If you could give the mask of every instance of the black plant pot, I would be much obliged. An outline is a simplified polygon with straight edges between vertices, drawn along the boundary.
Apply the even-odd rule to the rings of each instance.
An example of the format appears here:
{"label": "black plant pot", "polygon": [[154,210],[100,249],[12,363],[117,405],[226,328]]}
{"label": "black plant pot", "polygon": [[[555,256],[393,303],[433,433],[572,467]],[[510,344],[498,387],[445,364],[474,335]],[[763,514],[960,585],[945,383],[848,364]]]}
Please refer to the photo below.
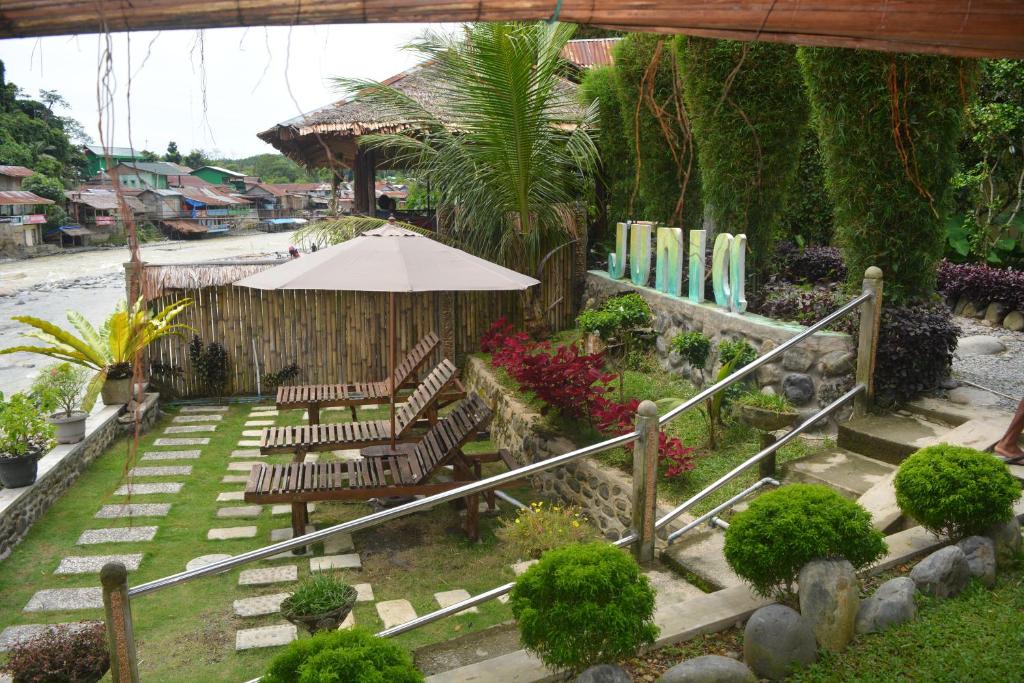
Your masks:
{"label": "black plant pot", "polygon": [[36,481],[37,475],[38,457],[34,454],[11,458],[0,456],[0,483],[6,488],[18,488],[31,485]]}

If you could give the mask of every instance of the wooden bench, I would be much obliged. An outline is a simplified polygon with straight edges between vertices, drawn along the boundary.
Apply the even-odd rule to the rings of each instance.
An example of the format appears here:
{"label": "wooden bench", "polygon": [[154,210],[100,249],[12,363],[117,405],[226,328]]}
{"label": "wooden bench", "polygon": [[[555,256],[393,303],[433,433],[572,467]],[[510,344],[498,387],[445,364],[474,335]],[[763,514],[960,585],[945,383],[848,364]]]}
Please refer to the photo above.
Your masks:
{"label": "wooden bench", "polygon": [[[306,409],[308,416],[309,425],[319,424],[320,410],[327,407],[350,407],[353,422],[357,420],[356,407],[360,405],[377,404],[390,401],[390,382],[386,379],[382,381],[344,384],[306,385],[291,385],[278,387],[276,399],[277,409]],[[393,375],[396,385],[396,391],[416,387],[416,373],[440,344],[440,339],[436,333],[431,332],[414,346],[397,366]]]}

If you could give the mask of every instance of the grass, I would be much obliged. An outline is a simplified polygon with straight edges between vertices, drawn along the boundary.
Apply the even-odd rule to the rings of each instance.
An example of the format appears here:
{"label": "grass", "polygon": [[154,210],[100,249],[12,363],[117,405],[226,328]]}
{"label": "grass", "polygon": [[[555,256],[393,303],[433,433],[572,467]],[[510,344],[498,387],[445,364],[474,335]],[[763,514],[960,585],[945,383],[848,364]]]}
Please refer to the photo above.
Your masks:
{"label": "grass", "polygon": [[[129,440],[121,437],[89,466],[70,490],[48,510],[3,564],[0,573],[0,629],[14,624],[51,623],[102,618],[102,610],[26,613],[21,611],[35,592],[43,588],[99,587],[97,574],[59,575],[53,574],[62,557],[144,552],[140,569],[129,573],[130,586],[182,571],[186,563],[197,556],[216,553],[236,554],[268,544],[271,529],[289,527],[289,515],[271,516],[268,505],[257,519],[218,519],[216,508],[244,503],[217,503],[219,492],[242,490],[242,484],[221,484],[234,451],[251,407],[233,403],[214,433],[175,435],[212,437],[197,460],[135,462],[147,466],[192,464],[191,476],[146,478],[134,481],[179,481],[185,484],[180,494],[133,495],[132,503],[171,502],[170,514],[165,518],[94,519],[101,505],[127,501],[112,492],[126,481]],[[285,558],[254,563],[218,576],[209,576],[134,599],[133,616],[143,681],[249,680],[262,672],[279,648],[234,652],[236,630],[285,622],[279,615],[251,618],[233,617],[232,600],[293,589],[296,584],[278,584],[260,587],[237,586],[241,569],[297,564],[300,579],[310,574],[308,557]],[[454,507],[447,505],[355,534],[353,541],[364,569],[341,574],[348,583],[371,583],[377,601],[407,598],[420,615],[438,608],[433,593],[461,587],[475,594],[514,579],[509,565],[516,560],[494,536],[499,517],[481,515],[481,543],[469,543],[461,529],[462,519]],[[394,639],[409,650],[511,619],[511,609],[495,600],[480,606],[478,613],[453,616]],[[76,546],[82,530],[125,526],[157,525],[160,529],[152,542]],[[365,515],[372,509],[363,503],[318,503],[310,521],[320,528]],[[257,525],[257,538],[222,541],[207,541],[206,534],[211,527]],[[372,602],[359,602],[353,611],[357,625],[376,631],[383,627]],[[140,440],[139,453],[149,450],[176,413],[173,408]],[[298,411],[282,412],[276,424],[297,423],[302,419]],[[360,419],[384,418],[386,410],[360,410]],[[530,489],[509,492],[525,502],[537,499]],[[466,450],[491,451],[490,443],[474,443]],[[326,412],[331,420],[346,420],[347,412]],[[269,462],[288,462],[290,455],[268,457]],[[514,516],[514,509],[503,504],[501,516]],[[323,554],[322,544],[317,544],[315,555]]]}

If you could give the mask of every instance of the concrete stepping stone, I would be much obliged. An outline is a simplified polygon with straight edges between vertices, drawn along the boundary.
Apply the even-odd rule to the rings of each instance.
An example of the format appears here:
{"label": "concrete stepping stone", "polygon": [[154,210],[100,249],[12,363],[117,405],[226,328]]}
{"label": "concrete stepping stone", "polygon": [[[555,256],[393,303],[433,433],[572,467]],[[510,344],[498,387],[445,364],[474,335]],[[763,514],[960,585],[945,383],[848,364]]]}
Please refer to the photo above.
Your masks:
{"label": "concrete stepping stone", "polygon": [[174,494],[179,493],[183,485],[182,483],[170,482],[161,482],[159,483],[134,483],[127,485],[123,485],[114,491],[113,495],[141,495],[164,494]]}
{"label": "concrete stepping stone", "polygon": [[232,491],[230,492],[223,492],[219,493],[216,499],[217,502],[223,502],[244,501],[244,491]]}
{"label": "concrete stepping stone", "polygon": [[258,407],[253,409],[250,413],[249,417],[259,417],[278,416],[279,412],[276,408],[263,407],[263,408]]}
{"label": "concrete stepping stone", "polygon": [[185,423],[195,423],[219,421],[223,420],[223,415],[219,414],[192,414],[190,415],[180,415],[173,418],[172,423],[182,424]]}
{"label": "concrete stepping stone", "polygon": [[141,460],[166,460],[189,459],[198,459],[201,454],[201,450],[176,450],[174,451],[146,452],[142,455]]}
{"label": "concrete stepping stone", "polygon": [[159,438],[154,441],[154,446],[184,446],[205,445],[209,444],[209,437],[196,437],[192,438]]}
{"label": "concrete stepping stone", "polygon": [[221,483],[228,484],[247,483],[248,479],[248,475],[227,475],[221,478]]}
{"label": "concrete stepping stone", "polygon": [[201,568],[217,562],[231,558],[232,556],[228,554],[217,553],[219,554],[213,554],[203,555],[195,558],[186,563],[185,568],[188,571]]}
{"label": "concrete stepping stone", "polygon": [[522,561],[512,564],[511,567],[515,575],[519,576],[526,572],[529,568],[539,561],[535,559],[533,560]]}
{"label": "concrete stepping stone", "polygon": [[356,624],[354,616],[354,611],[350,611],[349,613],[340,625],[339,624],[338,630],[346,630],[354,628]]}
{"label": "concrete stepping stone", "polygon": [[[448,607],[471,597],[470,593],[464,589],[453,589],[453,590],[438,592],[433,595],[440,608]],[[478,613],[479,611],[477,607],[473,606],[457,613],[457,614]]]}
{"label": "concrete stepping stone", "polygon": [[132,468],[129,472],[129,476],[134,477],[178,476],[184,476],[191,475],[193,467],[188,465],[186,466],[153,466],[149,467],[143,466]]}
{"label": "concrete stepping stone", "polygon": [[179,410],[180,413],[221,413],[229,411],[229,407],[224,405],[211,405],[207,406],[182,406]]}
{"label": "concrete stepping stone", "polygon": [[227,469],[230,471],[235,471],[250,472],[253,466],[261,464],[257,462],[248,462],[235,462],[229,463]]}
{"label": "concrete stepping stone", "polygon": [[241,435],[245,437],[257,437],[257,438],[261,437],[263,433],[263,429],[250,429],[241,431]]}
{"label": "concrete stepping stone", "polygon": [[391,628],[415,619],[417,615],[413,607],[409,601],[405,599],[394,600],[379,602],[375,605],[378,614],[383,623],[385,629]]}
{"label": "concrete stepping stone", "polygon": [[[271,530],[270,538],[271,542],[278,542],[291,539],[293,535],[291,527],[276,529]],[[316,531],[314,525],[306,525],[306,534]]]}
{"label": "concrete stepping stone", "polygon": [[258,505],[252,505],[250,506],[241,506],[218,508],[216,515],[217,518],[256,518],[262,513],[262,506]]}
{"label": "concrete stepping stone", "polygon": [[297,565],[284,565],[276,567],[251,569],[240,571],[238,583],[241,586],[250,586],[267,585],[275,583],[298,581],[298,572]]}
{"label": "concrete stepping stone", "polygon": [[510,599],[510,595],[506,593],[506,594],[502,595],[497,598],[497,601],[502,604],[506,604],[508,603]]}
{"label": "concrete stepping stone", "polygon": [[333,555],[311,558],[310,561],[310,572],[316,572],[340,569],[350,569],[361,570],[362,566],[360,556],[355,553],[341,555]]}
{"label": "concrete stepping stone", "polygon": [[357,595],[356,602],[374,602],[374,595],[372,587],[370,583],[360,583],[358,584],[353,584],[353,587],[356,591]]}
{"label": "concrete stepping stone", "polygon": [[213,528],[208,531],[207,536],[207,540],[227,540],[247,538],[252,538],[257,535],[257,526],[242,526],[240,527]]}
{"label": "concrete stepping stone", "polygon": [[291,624],[276,625],[240,630],[236,632],[236,642],[235,647],[236,651],[241,651],[251,649],[281,646],[286,645],[297,638],[297,628]]}
{"label": "concrete stepping stone", "polygon": [[337,534],[327,539],[323,542],[325,555],[342,554],[354,551],[354,546],[351,534],[343,533],[345,534]]}
{"label": "concrete stepping stone", "polygon": [[346,449],[342,450],[331,451],[337,459],[346,462],[350,461],[357,462],[363,460],[363,459],[358,449]]}
{"label": "concrete stepping stone", "polygon": [[104,505],[93,517],[102,519],[121,518],[148,517],[163,517],[167,515],[171,507],[171,503],[157,503],[143,504],[129,503],[131,504],[111,505]]}
{"label": "concrete stepping stone", "polygon": [[276,425],[274,420],[249,420],[244,423],[244,427],[263,427]]}
{"label": "concrete stepping stone", "polygon": [[140,526],[136,527],[123,527],[99,529],[84,530],[75,544],[79,545],[88,545],[108,543],[134,542],[145,542],[152,541],[158,529],[156,526]]}
{"label": "concrete stepping stone", "polygon": [[73,632],[81,630],[103,622],[93,620],[88,621],[68,622],[57,624],[30,624],[10,626],[0,631],[0,653],[7,652],[16,645],[33,640],[53,630],[57,627],[64,627]]}
{"label": "concrete stepping stone", "polygon": [[309,464],[313,464],[318,463],[320,459],[320,455],[316,453],[310,453],[312,454],[307,454],[304,458],[303,462]]}
{"label": "concrete stepping stone", "polygon": [[166,434],[182,434],[189,433],[212,432],[216,431],[217,425],[211,424],[196,424],[194,425],[174,425],[166,427],[163,433]]}
{"label": "concrete stepping stone", "polygon": [[236,616],[241,617],[253,617],[279,613],[281,608],[281,602],[292,594],[290,593],[277,593],[272,594],[241,599],[233,601],[233,611]]}
{"label": "concrete stepping stone", "polygon": [[89,556],[73,556],[63,558],[54,573],[59,574],[76,574],[99,573],[103,566],[110,562],[120,562],[130,571],[138,570],[143,556],[142,552],[132,554]]}
{"label": "concrete stepping stone", "polygon": [[262,454],[258,448],[254,449],[237,449],[232,451],[230,455],[231,458],[253,458],[251,457],[260,458],[267,457],[266,455]]}
{"label": "concrete stepping stone", "polygon": [[[291,513],[291,504],[280,504],[278,505],[273,505],[271,511],[272,516],[279,516],[286,515]],[[315,503],[307,503],[307,511],[311,514],[316,510],[317,504]]]}
{"label": "concrete stepping stone", "polygon": [[41,590],[34,594],[23,611],[28,612],[55,611],[63,611],[85,609],[103,609],[102,588],[98,587],[76,588],[48,589]]}
{"label": "concrete stepping stone", "polygon": [[238,447],[243,448],[258,448],[261,444],[259,440],[248,439],[244,439],[237,442]]}

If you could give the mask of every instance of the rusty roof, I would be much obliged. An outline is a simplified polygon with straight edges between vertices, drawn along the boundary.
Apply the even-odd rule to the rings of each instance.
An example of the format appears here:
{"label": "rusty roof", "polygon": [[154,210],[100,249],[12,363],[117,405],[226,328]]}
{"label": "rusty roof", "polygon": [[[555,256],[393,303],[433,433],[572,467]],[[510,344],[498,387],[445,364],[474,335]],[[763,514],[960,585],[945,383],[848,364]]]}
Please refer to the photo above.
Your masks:
{"label": "rusty roof", "polygon": [[34,171],[23,166],[7,165],[0,165],[0,176],[13,177],[28,177],[34,174]]}
{"label": "rusty roof", "polygon": [[207,227],[201,224],[190,221],[182,220],[163,220],[162,223],[172,229],[180,233],[189,234],[199,234],[208,232]]}
{"label": "rusty roof", "polygon": [[0,191],[0,205],[46,205],[55,204],[52,200],[41,197],[31,192],[27,191],[15,190],[17,191]]}
{"label": "rusty roof", "polygon": [[[114,191],[83,191],[66,193],[70,202],[84,204],[98,210],[119,210],[117,195]],[[134,212],[145,212],[145,206],[137,197],[125,195],[124,199],[129,208]]]}
{"label": "rusty roof", "polygon": [[614,37],[612,38],[600,38],[571,40],[563,47],[561,56],[581,68],[590,68],[598,66],[609,66],[613,64],[613,47],[619,42],[620,38]]}

